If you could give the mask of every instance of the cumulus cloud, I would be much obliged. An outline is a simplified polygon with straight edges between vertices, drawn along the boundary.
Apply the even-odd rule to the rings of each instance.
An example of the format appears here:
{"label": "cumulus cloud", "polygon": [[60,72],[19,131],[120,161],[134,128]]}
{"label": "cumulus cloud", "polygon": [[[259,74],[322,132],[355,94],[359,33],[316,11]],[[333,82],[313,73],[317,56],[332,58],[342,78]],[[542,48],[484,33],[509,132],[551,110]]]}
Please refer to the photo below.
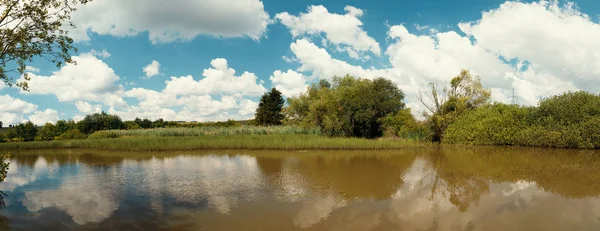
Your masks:
{"label": "cumulus cloud", "polygon": [[111,55],[108,51],[104,49],[101,51],[97,51],[94,49],[93,48],[90,52],[90,54],[91,54],[98,57],[103,58],[107,58],[111,57]]}
{"label": "cumulus cloud", "polygon": [[120,78],[115,74],[114,70],[101,60],[89,53],[78,56],[73,56],[72,59],[77,62],[77,65],[71,64],[67,64],[50,76],[42,76],[30,73],[29,91],[22,91],[23,94],[53,94],[57,96],[58,100],[62,102],[83,101],[90,101],[103,102],[112,95],[117,94],[117,92],[122,91],[122,86],[116,83]]}
{"label": "cumulus cloud", "polygon": [[0,95],[0,108],[2,108],[2,112],[9,113],[15,113],[28,114],[34,112],[38,107],[37,105],[15,98],[9,95]]}
{"label": "cumulus cloud", "polygon": [[267,25],[270,23],[270,16],[265,10],[263,4],[260,0],[177,0],[173,1],[151,0],[136,0],[124,2],[119,0],[105,0],[101,1],[94,1],[84,6],[80,6],[78,10],[72,15],[72,20],[77,27],[70,35],[77,41],[89,40],[88,32],[104,35],[111,35],[120,37],[137,35],[143,32],[147,32],[151,43],[161,43],[190,40],[200,35],[205,35],[228,38],[233,37],[247,37],[257,40],[265,35]]}
{"label": "cumulus cloud", "polygon": [[380,47],[376,40],[369,36],[362,28],[363,23],[357,18],[363,15],[363,10],[348,5],[344,8],[347,13],[343,15],[331,13],[322,5],[308,7],[307,13],[301,13],[297,16],[292,15],[287,12],[280,13],[275,16],[283,25],[287,26],[294,37],[305,35],[317,35],[324,33],[327,40],[334,45],[343,46],[342,50],[347,51],[351,58],[359,58],[358,52],[370,51],[379,56],[381,52]]}
{"label": "cumulus cloud", "polygon": [[[464,36],[454,31],[439,32],[435,31],[425,35],[418,35],[409,31],[402,25],[390,26],[388,34],[391,43],[384,52],[389,58],[390,68],[365,68],[334,58],[324,49],[305,39],[298,39],[290,45],[294,60],[300,64],[298,71],[311,74],[315,77],[328,79],[335,75],[349,74],[365,78],[386,77],[398,84],[407,94],[408,104],[418,106],[415,102],[415,92],[430,82],[446,83],[464,68],[481,77],[484,87],[491,89],[493,100],[506,102],[509,93],[514,89],[521,103],[532,106],[541,98],[571,90],[586,90],[594,92],[600,91],[597,87],[600,83],[600,46],[592,41],[600,39],[600,25],[578,10],[571,3],[561,7],[556,1],[543,1],[535,3],[507,2],[498,8],[484,12],[479,21],[460,23],[459,27]],[[297,29],[290,27],[292,34],[299,33]],[[418,30],[424,30],[429,27],[418,25]],[[526,16],[522,19],[514,15]]]}
{"label": "cumulus cloud", "polygon": [[3,125],[3,126],[7,126],[19,123],[23,121],[24,119],[22,114],[15,113],[1,112],[0,113],[0,121],[2,121]]}
{"label": "cumulus cloud", "polygon": [[257,83],[257,76],[253,73],[245,72],[240,76],[235,75],[236,71],[228,66],[227,60],[222,58],[218,58],[211,61],[212,68],[205,69],[203,73],[204,78],[198,81],[196,81],[191,75],[180,77],[171,77],[171,80],[166,81],[166,87],[164,91],[166,93],[177,95],[193,95],[212,94],[231,95],[236,93],[240,93],[247,96],[261,96],[266,90],[262,84]]}
{"label": "cumulus cloud", "polygon": [[160,74],[159,68],[160,70],[160,64],[158,61],[154,60],[152,62],[143,68],[143,72],[144,72],[147,78],[150,78],[159,74]]}
{"label": "cumulus cloud", "polygon": [[102,110],[102,105],[99,104],[93,105],[87,102],[81,101],[77,101],[76,103],[75,101],[75,105],[79,111],[80,112],[87,114],[100,113]]}
{"label": "cumulus cloud", "polygon": [[40,70],[40,69],[33,66],[26,66],[25,70],[28,72],[39,72]]}
{"label": "cumulus cloud", "polygon": [[288,70],[287,72],[283,72],[277,69],[270,78],[274,87],[281,91],[284,96],[289,97],[295,96],[305,91],[308,85],[307,85],[305,77],[300,73],[296,72],[292,70]]}
{"label": "cumulus cloud", "polygon": [[51,109],[47,109],[43,111],[37,111],[33,113],[33,114],[29,116],[29,121],[30,121],[36,125],[43,125],[46,123],[54,123],[58,120],[59,120],[58,112],[55,110]]}

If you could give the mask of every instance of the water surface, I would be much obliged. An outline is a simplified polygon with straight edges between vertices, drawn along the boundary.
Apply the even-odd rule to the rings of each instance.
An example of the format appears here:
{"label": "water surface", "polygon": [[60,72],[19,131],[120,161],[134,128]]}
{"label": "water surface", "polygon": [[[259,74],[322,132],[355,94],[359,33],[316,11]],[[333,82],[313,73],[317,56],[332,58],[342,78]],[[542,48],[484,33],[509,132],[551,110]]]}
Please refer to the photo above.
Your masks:
{"label": "water surface", "polygon": [[458,149],[427,148],[396,151],[329,152],[257,152],[241,151],[198,153],[118,153],[83,151],[47,151],[32,153],[14,153],[10,161],[10,169],[5,182],[0,183],[0,189],[8,195],[6,207],[1,210],[0,229],[25,230],[275,230],[549,230],[600,230],[600,151],[498,148]]}

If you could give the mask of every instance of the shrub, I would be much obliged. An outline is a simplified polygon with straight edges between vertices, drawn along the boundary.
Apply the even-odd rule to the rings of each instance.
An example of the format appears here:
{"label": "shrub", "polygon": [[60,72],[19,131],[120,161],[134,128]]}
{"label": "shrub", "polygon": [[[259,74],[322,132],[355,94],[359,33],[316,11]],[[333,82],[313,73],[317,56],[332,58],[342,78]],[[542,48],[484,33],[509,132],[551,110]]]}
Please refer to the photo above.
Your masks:
{"label": "shrub", "polygon": [[39,133],[40,140],[48,141],[53,140],[57,132],[56,126],[51,123],[46,123],[42,128]]}
{"label": "shrub", "polygon": [[512,145],[517,144],[518,133],[527,127],[526,120],[531,115],[531,109],[514,105],[508,105],[500,103],[481,107],[470,112],[460,117],[453,123],[449,125],[443,138],[443,143],[454,143],[484,145]]}
{"label": "shrub", "polygon": [[100,130],[121,129],[125,129],[126,127],[119,116],[106,114],[105,111],[101,113],[95,113],[91,115],[87,115],[83,120],[78,123],[78,127],[81,132],[87,134],[91,134],[95,132]]}
{"label": "shrub", "polygon": [[590,147],[595,148],[600,148],[600,116],[595,116],[590,119],[584,122],[581,126],[582,138],[588,143]]}
{"label": "shrub", "polygon": [[285,110],[287,114],[286,123],[291,124],[297,123],[306,126],[318,126],[327,136],[349,136],[369,138],[374,138],[383,135],[382,119],[391,114],[394,115],[404,108],[404,93],[393,83],[389,79],[379,78],[372,80],[357,78],[348,75],[344,77],[333,77],[333,85],[323,80],[317,85],[310,86],[307,92],[295,97],[288,98],[289,107]]}
{"label": "shrub", "polygon": [[8,129],[8,137],[10,140],[23,141],[32,141],[34,140],[36,136],[38,131],[34,124],[30,121],[26,122],[28,123],[22,123],[12,127]]}
{"label": "shrub", "polygon": [[578,91],[576,92],[569,92],[543,99],[539,103],[535,118],[539,118],[537,122],[541,126],[555,128],[583,123],[592,117],[596,116],[600,116],[600,96],[582,91]]}
{"label": "shrub", "polygon": [[100,139],[115,138],[119,138],[121,137],[120,133],[117,132],[119,131],[112,130],[108,130],[106,131],[98,131],[92,134],[87,138],[92,139]]}
{"label": "shrub", "polygon": [[56,137],[57,140],[63,140],[82,139],[86,139],[87,137],[87,135],[82,133],[82,132],[77,129],[71,129]]}

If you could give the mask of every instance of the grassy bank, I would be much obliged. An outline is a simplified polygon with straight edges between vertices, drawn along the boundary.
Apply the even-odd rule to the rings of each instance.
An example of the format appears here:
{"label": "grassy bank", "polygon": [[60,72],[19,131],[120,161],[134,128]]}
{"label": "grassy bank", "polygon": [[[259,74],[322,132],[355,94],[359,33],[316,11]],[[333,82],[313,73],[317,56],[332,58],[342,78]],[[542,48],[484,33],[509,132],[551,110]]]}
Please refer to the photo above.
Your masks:
{"label": "grassy bank", "polygon": [[90,135],[89,139],[102,139],[109,138],[132,137],[186,137],[209,136],[225,136],[248,135],[320,135],[321,133],[318,128],[303,128],[291,126],[278,126],[270,127],[248,126],[238,126],[234,127],[207,127],[185,128],[160,128],[148,129],[126,130],[110,130],[98,131],[91,135]]}
{"label": "grassy bank", "polygon": [[43,149],[77,148],[82,149],[93,149],[127,151],[159,151],[182,150],[225,149],[270,150],[374,150],[397,149],[409,147],[419,147],[432,146],[435,144],[407,141],[389,140],[383,139],[377,140],[373,140],[354,138],[333,138],[317,135],[238,135],[224,136],[218,135],[216,136],[208,136],[196,137],[192,136],[182,137],[127,137],[115,139],[94,139],[41,142],[6,143],[0,144],[0,150]]}

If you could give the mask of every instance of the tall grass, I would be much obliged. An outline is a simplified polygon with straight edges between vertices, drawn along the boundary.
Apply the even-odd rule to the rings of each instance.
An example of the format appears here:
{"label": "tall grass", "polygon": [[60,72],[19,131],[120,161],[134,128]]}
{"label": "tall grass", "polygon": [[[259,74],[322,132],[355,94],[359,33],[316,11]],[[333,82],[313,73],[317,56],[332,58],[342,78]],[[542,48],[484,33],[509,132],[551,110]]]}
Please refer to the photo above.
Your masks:
{"label": "tall grass", "polygon": [[109,138],[132,137],[185,137],[208,136],[224,136],[247,135],[296,135],[300,134],[307,135],[320,135],[321,133],[318,128],[303,128],[291,126],[260,127],[258,126],[238,126],[236,127],[208,127],[186,128],[161,128],[149,129],[127,130],[112,130],[98,131],[89,136],[89,139],[102,139]]}
{"label": "tall grass", "polygon": [[115,139],[99,139],[71,140],[43,142],[5,143],[0,145],[0,149],[9,150],[32,149],[65,148],[75,148],[109,150],[132,151],[160,151],[183,150],[222,149],[270,150],[374,150],[397,149],[412,147],[419,147],[432,146],[434,144],[409,141],[387,140],[383,139],[379,140],[374,140],[355,138],[333,138],[317,135],[293,135],[282,134],[278,135],[244,135],[189,137],[130,137]]}

